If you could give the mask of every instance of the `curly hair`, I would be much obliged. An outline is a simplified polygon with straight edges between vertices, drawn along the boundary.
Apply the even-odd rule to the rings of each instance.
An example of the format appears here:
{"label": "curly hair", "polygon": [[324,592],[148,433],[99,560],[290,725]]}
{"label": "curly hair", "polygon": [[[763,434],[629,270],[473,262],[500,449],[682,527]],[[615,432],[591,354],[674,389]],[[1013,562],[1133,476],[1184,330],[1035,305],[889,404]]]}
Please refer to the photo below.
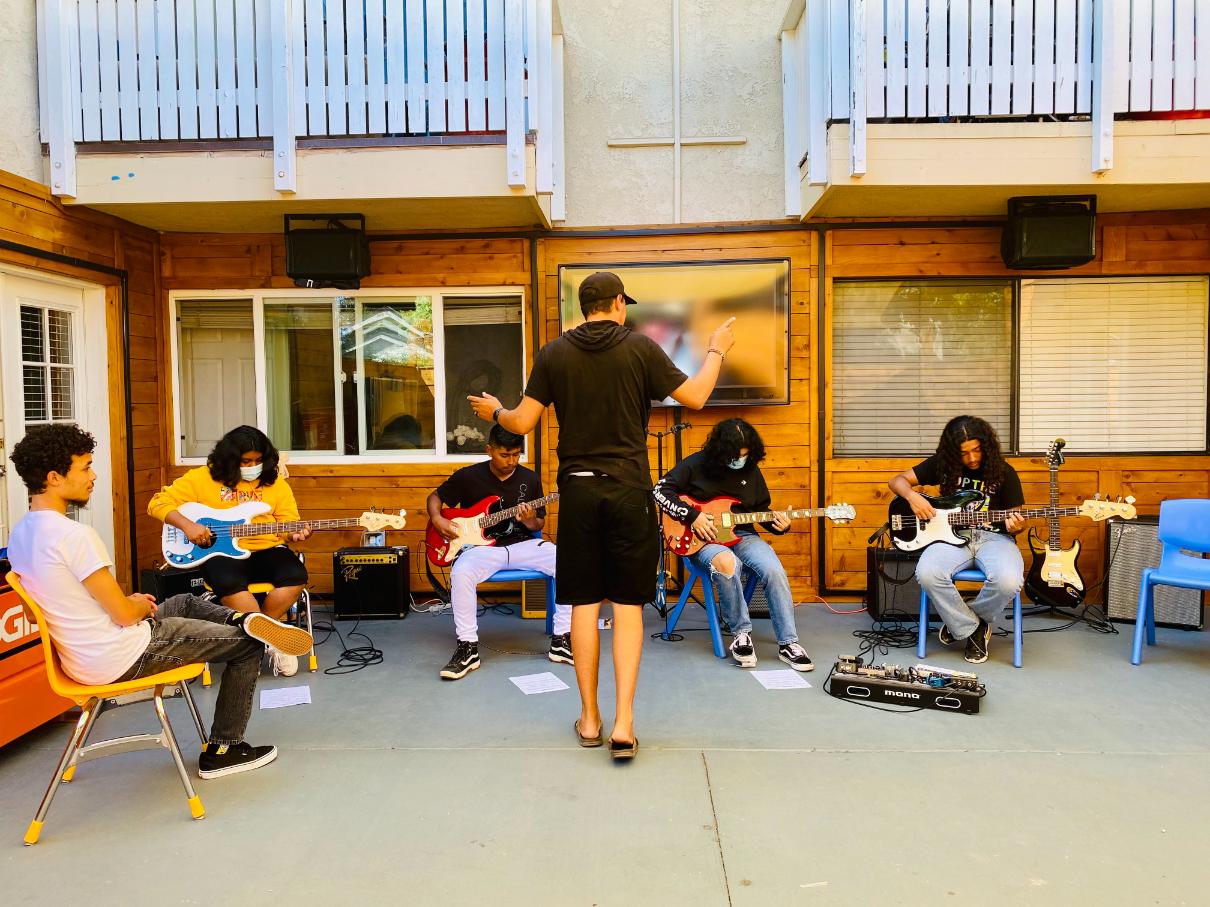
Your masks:
{"label": "curly hair", "polygon": [[754,427],[742,418],[731,418],[718,423],[711,431],[702,448],[705,472],[716,478],[726,475],[729,470],[727,463],[739,457],[741,449],[748,448],[746,467],[758,465],[765,457],[766,453],[762,439]]}
{"label": "curly hair", "polygon": [[963,415],[951,419],[944,428],[937,448],[937,455],[940,459],[941,493],[947,495],[956,491],[963,475],[961,444],[971,440],[979,440],[982,452],[981,472],[988,489],[993,491],[1001,486],[1005,473],[1005,463],[997,434],[990,424],[981,418],[968,415]]}
{"label": "curly hair", "polygon": [[278,478],[279,453],[267,436],[254,426],[242,425],[226,433],[217,443],[207,459],[207,465],[212,479],[229,488],[233,488],[241,481],[240,462],[243,454],[250,451],[262,453],[262,471],[259,477],[259,485],[272,486]]}
{"label": "curly hair", "polygon": [[75,424],[67,423],[54,423],[31,427],[23,439],[15,445],[10,457],[30,494],[39,494],[45,491],[47,477],[51,471],[66,476],[72,466],[73,458],[93,453],[96,446],[95,438]]}

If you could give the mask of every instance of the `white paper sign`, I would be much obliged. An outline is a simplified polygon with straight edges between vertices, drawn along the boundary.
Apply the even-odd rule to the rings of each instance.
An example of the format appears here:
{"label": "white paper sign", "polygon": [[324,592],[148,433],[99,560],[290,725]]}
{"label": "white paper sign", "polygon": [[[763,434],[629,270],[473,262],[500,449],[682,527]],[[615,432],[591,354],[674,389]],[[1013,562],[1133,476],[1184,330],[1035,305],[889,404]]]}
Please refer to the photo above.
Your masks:
{"label": "white paper sign", "polygon": [[570,687],[554,674],[550,672],[510,677],[511,682],[527,695],[566,690]]}
{"label": "white paper sign", "polygon": [[303,704],[311,704],[310,690],[308,685],[269,689],[261,689],[260,694],[260,709],[266,709],[279,708]]}
{"label": "white paper sign", "polygon": [[765,689],[770,690],[795,689],[810,688],[810,684],[803,678],[801,673],[791,669],[782,670],[752,671],[751,675],[757,679]]}

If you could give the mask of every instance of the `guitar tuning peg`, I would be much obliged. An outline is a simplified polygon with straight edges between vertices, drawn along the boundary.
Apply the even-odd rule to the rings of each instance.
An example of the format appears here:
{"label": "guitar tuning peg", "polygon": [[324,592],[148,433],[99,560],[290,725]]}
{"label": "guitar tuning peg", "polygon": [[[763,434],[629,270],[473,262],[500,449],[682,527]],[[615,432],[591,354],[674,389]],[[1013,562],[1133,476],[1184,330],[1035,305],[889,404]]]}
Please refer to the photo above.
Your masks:
{"label": "guitar tuning peg", "polygon": [[1125,498],[1125,502],[1129,504],[1134,504],[1136,500],[1133,495],[1127,495]]}
{"label": "guitar tuning peg", "polygon": [[1094,495],[1094,500],[1099,501],[1101,500],[1101,493],[1097,491]]}

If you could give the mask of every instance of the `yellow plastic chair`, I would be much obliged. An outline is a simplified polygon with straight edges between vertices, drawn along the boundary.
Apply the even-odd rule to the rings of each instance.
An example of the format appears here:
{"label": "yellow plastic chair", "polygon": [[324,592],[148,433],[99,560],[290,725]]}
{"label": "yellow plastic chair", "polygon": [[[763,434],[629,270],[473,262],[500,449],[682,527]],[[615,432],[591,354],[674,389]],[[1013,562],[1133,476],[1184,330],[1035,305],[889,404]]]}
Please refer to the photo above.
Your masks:
{"label": "yellow plastic chair", "polygon": [[[49,684],[55,693],[76,703],[83,710],[37,811],[24,837],[26,846],[37,843],[47,814],[60,782],[71,782],[78,764],[112,754],[162,747],[170,752],[186,791],[191,814],[194,819],[204,818],[205,810],[191,783],[162,701],[164,689],[175,686],[179,688],[192,717],[203,746],[208,742],[199,713],[186,683],[203,672],[203,664],[193,664],[130,681],[94,686],[81,684],[71,679],[64,673],[40,609],[23,587],[18,574],[9,571],[7,581],[22,599],[28,618],[38,626]],[[160,734],[132,735],[85,745],[97,718],[107,705],[107,699],[154,689],[154,707],[162,729]]]}
{"label": "yellow plastic chair", "polygon": [[[300,614],[305,614],[308,633],[313,637],[312,618],[309,592],[305,587],[300,594],[297,603]],[[269,583],[252,583],[247,586],[247,591],[254,595],[264,595],[273,591],[276,587]],[[317,659],[313,643],[310,651],[308,665],[309,671],[313,673],[317,671]],[[212,680],[208,662],[204,667],[202,678],[203,686],[210,687]],[[208,592],[213,592],[208,585],[204,586]]]}

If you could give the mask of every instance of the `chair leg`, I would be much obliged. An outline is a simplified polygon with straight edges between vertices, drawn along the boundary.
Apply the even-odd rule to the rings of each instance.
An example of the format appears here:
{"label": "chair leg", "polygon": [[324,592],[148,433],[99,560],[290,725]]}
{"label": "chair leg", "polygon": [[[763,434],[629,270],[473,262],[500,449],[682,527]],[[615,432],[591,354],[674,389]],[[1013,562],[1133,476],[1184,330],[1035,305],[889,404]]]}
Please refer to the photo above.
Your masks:
{"label": "chair leg", "polygon": [[155,687],[154,701],[155,711],[162,727],[166,744],[171,754],[187,794],[191,814],[194,819],[204,818],[205,811],[200,798],[196,794],[192,785],[162,701],[163,685],[159,685]]}
{"label": "chair leg", "polygon": [[28,827],[23,840],[26,846],[31,846],[37,843],[47,814],[68,766],[72,761],[100,711],[100,700],[95,697],[83,704],[81,715],[67,743],[34,818]]}
{"label": "chair leg", "polygon": [[712,638],[713,652],[717,658],[726,658],[726,652],[722,641],[718,609],[712,581],[708,576],[702,579],[704,604],[707,612],[708,624]]}
{"label": "chair leg", "polygon": [[1013,635],[1014,644],[1013,655],[1013,666],[1019,669],[1022,665],[1022,638],[1023,634],[1022,619],[1022,605],[1019,591],[1014,597],[1013,608],[1013,622],[1014,626]]}
{"label": "chair leg", "polygon": [[928,629],[928,599],[927,592],[922,588],[920,594],[919,611],[918,634],[917,657],[921,659],[925,658]]}
{"label": "chair leg", "polygon": [[553,636],[553,624],[556,602],[555,581],[554,577],[548,577],[546,581],[546,636]]}
{"label": "chair leg", "polygon": [[1154,600],[1155,588],[1154,584],[1149,584],[1149,591],[1148,598],[1149,604],[1146,614],[1146,638],[1148,646],[1154,646],[1156,643],[1156,633],[1155,610]]}
{"label": "chair leg", "polygon": [[317,672],[317,659],[314,646],[314,637],[310,596],[308,590],[304,589],[300,595],[300,599],[303,603],[307,622],[307,631],[312,637],[312,646],[310,651],[308,667],[310,672]]}
{"label": "chair leg", "polygon": [[203,748],[208,744],[208,738],[200,714],[193,699],[187,682],[182,682],[178,684],[192,718]]}
{"label": "chair leg", "polygon": [[670,611],[666,620],[665,636],[671,635],[674,631],[676,626],[690,596],[693,586],[696,581],[696,577],[690,573],[690,578],[684,585],[675,607]]}
{"label": "chair leg", "polygon": [[1152,588],[1145,577],[1140,589],[1133,640],[1131,660],[1131,665],[1140,665],[1143,654],[1143,639],[1145,630],[1149,638],[1149,644],[1154,644],[1154,631],[1150,626],[1149,613],[1151,605],[1151,598]]}
{"label": "chair leg", "polygon": [[203,687],[209,687],[212,683],[212,679],[209,664],[210,663],[206,662],[204,668],[202,675],[202,683]]}
{"label": "chair leg", "polygon": [[105,710],[105,699],[98,698],[95,706],[80,738],[77,742],[75,751],[72,755],[62,776],[63,783],[69,783],[73,781],[78,764],[79,753],[86,745],[97,720]]}

